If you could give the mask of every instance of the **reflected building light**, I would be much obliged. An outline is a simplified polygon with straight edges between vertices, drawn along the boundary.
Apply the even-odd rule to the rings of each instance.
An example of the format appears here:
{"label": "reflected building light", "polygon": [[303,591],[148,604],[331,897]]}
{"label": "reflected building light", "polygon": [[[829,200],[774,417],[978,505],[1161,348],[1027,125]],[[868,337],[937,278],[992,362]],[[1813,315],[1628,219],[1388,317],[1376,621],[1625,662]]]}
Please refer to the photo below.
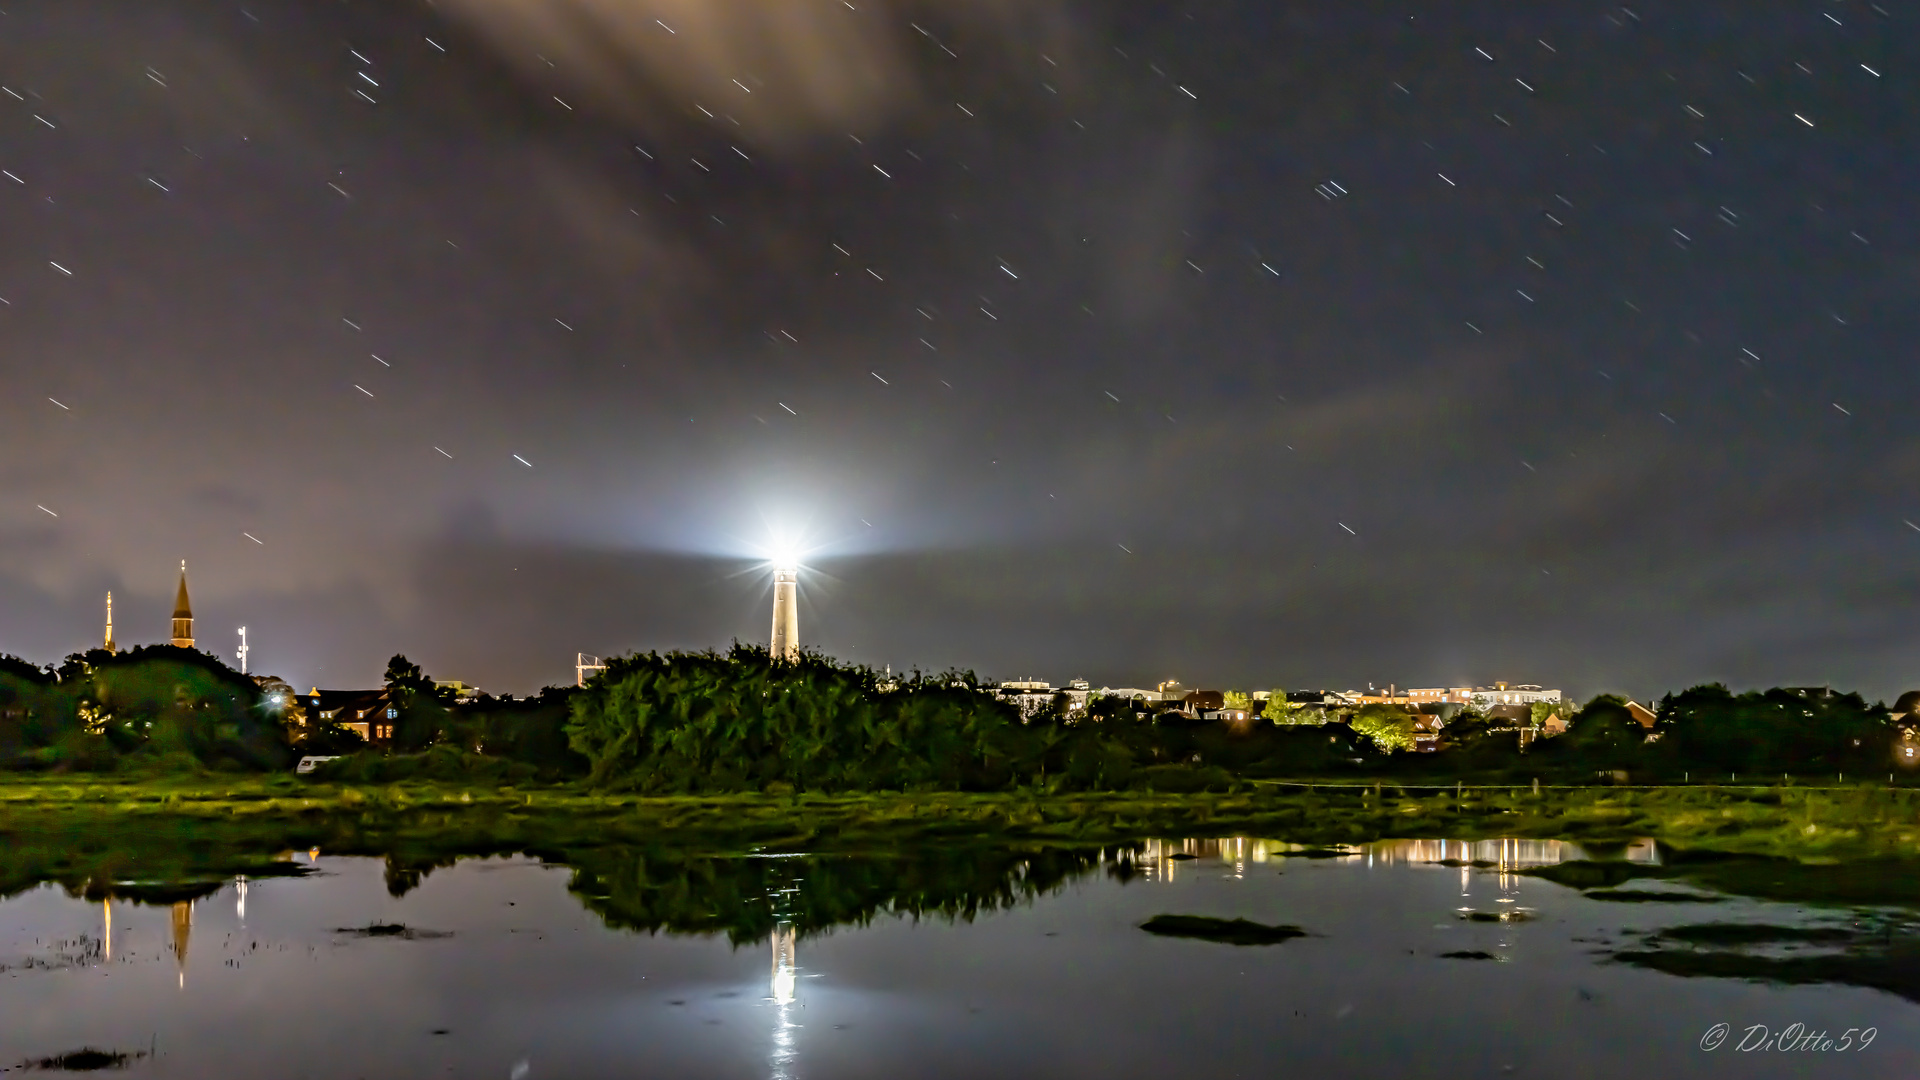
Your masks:
{"label": "reflected building light", "polygon": [[111,963],[112,955],[112,919],[110,898],[102,900],[103,912],[103,960]]}
{"label": "reflected building light", "polygon": [[244,924],[246,916],[246,903],[248,888],[248,880],[243,874],[235,878],[236,890],[236,914],[240,923]]}

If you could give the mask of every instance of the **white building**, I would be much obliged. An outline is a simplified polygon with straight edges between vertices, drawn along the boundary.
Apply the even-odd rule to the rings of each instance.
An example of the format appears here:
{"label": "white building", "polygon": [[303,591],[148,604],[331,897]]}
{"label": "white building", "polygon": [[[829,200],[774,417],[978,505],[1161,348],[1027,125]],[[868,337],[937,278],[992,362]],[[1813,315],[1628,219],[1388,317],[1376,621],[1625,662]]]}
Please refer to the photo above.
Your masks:
{"label": "white building", "polygon": [[1511,685],[1504,683],[1496,683],[1491,686],[1475,687],[1472,692],[1473,704],[1482,709],[1498,705],[1530,705],[1537,702],[1557,704],[1563,700],[1562,692],[1557,689],[1545,689],[1538,685],[1530,684]]}
{"label": "white building", "polygon": [[1023,716],[1031,716],[1052,704],[1058,694],[1065,694],[1068,700],[1067,711],[1070,716],[1083,713],[1092,697],[1118,694],[1131,697],[1137,694],[1147,694],[1149,700],[1158,700],[1158,695],[1147,691],[1128,690],[1112,691],[1105,689],[1094,691],[1085,679],[1074,678],[1062,687],[1056,687],[1045,681],[1029,677],[1000,682],[996,688],[1003,698],[1013,703]]}

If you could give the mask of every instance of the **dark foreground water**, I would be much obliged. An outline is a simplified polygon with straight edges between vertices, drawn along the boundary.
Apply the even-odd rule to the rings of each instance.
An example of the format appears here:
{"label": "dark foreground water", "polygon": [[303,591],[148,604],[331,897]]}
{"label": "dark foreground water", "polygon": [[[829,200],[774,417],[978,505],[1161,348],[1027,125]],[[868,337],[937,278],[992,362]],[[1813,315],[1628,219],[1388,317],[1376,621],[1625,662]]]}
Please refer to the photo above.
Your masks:
{"label": "dark foreground water", "polygon": [[[1900,915],[1859,909],[1815,909],[1707,894],[1662,880],[1638,888],[1687,900],[1603,899],[1509,870],[1583,854],[1555,841],[1381,842],[1340,858],[1282,857],[1285,845],[1231,840],[1148,844],[1133,853],[1095,852],[1033,889],[1022,882],[1037,870],[1013,859],[997,895],[958,903],[926,881],[879,882],[881,903],[851,903],[838,925],[821,925],[825,890],[854,891],[832,859],[735,860],[735,871],[676,874],[656,858],[604,868],[584,883],[570,869],[523,858],[471,859],[412,878],[378,859],[297,855],[308,876],[200,883],[186,901],[128,882],[117,899],[83,900],[47,884],[0,903],[0,1067],[35,1068],[87,1047],[126,1058],[73,1057],[64,1064],[124,1067],[127,1075],[201,1078],[1046,1077],[1905,1077],[1920,1075],[1920,1008],[1898,994],[1827,980],[1806,985],[1663,973],[1619,961],[1618,953],[1786,960],[1833,950],[1846,935],[1894,934]],[[1139,924],[1164,913],[1297,925],[1307,936],[1254,947],[1148,934]],[[1780,1049],[1778,1034],[1794,1025],[1832,1040]],[[710,934],[610,929],[609,919],[630,925],[711,926]],[[767,934],[737,916],[751,900],[775,914]],[[972,918],[888,913],[943,906]],[[1727,1025],[1725,1043],[1703,1050],[1717,1024]],[[1440,866],[1444,858],[1496,864]]]}

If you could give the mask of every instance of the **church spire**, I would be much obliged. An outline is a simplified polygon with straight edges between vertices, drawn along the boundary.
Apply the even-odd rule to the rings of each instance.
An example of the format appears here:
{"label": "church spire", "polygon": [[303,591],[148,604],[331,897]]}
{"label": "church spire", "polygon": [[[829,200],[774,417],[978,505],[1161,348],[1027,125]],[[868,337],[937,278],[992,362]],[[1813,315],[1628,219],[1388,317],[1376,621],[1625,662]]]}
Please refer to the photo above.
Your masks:
{"label": "church spire", "polygon": [[113,629],[113,608],[111,591],[107,591],[106,600],[106,619],[103,649],[111,653],[117,650]]}
{"label": "church spire", "polygon": [[182,559],[180,578],[174,611],[172,617],[172,638],[170,643],[175,647],[190,648],[194,647],[193,628],[193,618],[188,593],[186,571],[186,563]]}

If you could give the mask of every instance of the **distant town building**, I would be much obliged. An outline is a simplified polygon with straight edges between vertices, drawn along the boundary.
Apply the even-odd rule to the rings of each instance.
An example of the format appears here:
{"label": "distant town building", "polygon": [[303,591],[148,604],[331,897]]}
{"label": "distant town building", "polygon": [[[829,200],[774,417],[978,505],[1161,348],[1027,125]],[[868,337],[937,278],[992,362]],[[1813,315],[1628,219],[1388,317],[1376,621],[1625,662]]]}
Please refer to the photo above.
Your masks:
{"label": "distant town building", "polygon": [[1000,696],[1015,707],[1023,718],[1029,718],[1045,710],[1053,702],[1054,690],[1050,683],[1031,677],[999,683],[998,689]]}
{"label": "distant town building", "polygon": [[1030,717],[1050,707],[1060,695],[1065,694],[1068,716],[1083,712],[1094,693],[1085,679],[1074,678],[1062,687],[1056,688],[1046,681],[1033,677],[1000,682],[996,688],[1001,696],[1015,706],[1023,717]]}
{"label": "distant town building", "polygon": [[436,690],[444,695],[448,695],[455,703],[466,703],[476,700],[481,696],[482,692],[476,687],[458,680],[435,681]]}
{"label": "distant town building", "polygon": [[1445,687],[1443,688],[1410,688],[1404,692],[1409,699],[1421,704],[1438,704],[1447,703],[1464,705],[1473,703],[1474,687]]}
{"label": "distant town building", "polygon": [[1630,700],[1625,703],[1626,710],[1632,718],[1638,722],[1646,729],[1651,729],[1657,724],[1657,716],[1653,711],[1635,701]]}
{"label": "distant town building", "polygon": [[1510,685],[1502,681],[1489,686],[1475,687],[1472,692],[1472,703],[1483,709],[1498,705],[1530,705],[1536,702],[1559,703],[1563,700],[1562,691],[1555,689],[1545,689],[1538,685],[1530,684]]}
{"label": "distant town building", "polygon": [[1413,692],[1397,690],[1392,684],[1384,691],[1371,687],[1366,691],[1346,691],[1339,694],[1343,704],[1363,706],[1381,704],[1396,706],[1410,711],[1417,710],[1422,704],[1442,699],[1434,698],[1415,697]]}
{"label": "distant town building", "polygon": [[1157,689],[1125,688],[1116,688],[1102,687],[1092,696],[1103,697],[1115,697],[1136,702],[1154,703],[1162,700],[1160,693]]}
{"label": "distant town building", "polygon": [[1399,689],[1391,684],[1384,690],[1372,687],[1365,691],[1347,691],[1337,694],[1341,704],[1357,705],[1388,704],[1414,710],[1424,706],[1446,704],[1469,705],[1484,709],[1497,705],[1530,705],[1538,700],[1558,704],[1562,699],[1562,692],[1531,684],[1510,685],[1502,681],[1488,686],[1469,687],[1461,686]]}

